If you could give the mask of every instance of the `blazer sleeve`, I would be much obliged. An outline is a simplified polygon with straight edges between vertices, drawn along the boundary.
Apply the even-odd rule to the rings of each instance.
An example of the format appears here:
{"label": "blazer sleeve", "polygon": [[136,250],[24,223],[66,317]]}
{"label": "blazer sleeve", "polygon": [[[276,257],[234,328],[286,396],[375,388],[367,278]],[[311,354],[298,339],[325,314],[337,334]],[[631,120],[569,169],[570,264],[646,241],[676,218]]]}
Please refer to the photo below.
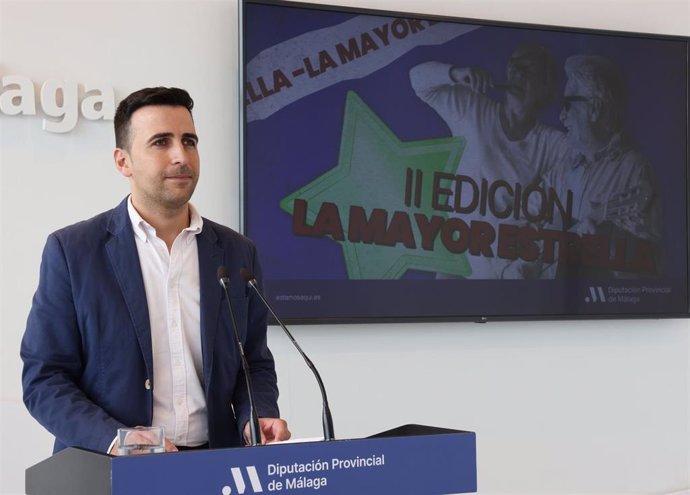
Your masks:
{"label": "blazer sleeve", "polygon": [[24,363],[22,377],[24,402],[32,416],[57,438],[57,442],[69,446],[76,446],[103,452],[107,450],[116,433],[117,428],[124,426],[108,414],[85,394],[80,386],[84,369],[84,352],[72,288],[72,280],[68,261],[58,235],[51,233],[45,246],[41,263],[39,286],[34,296],[24,335],[21,344],[20,355]]}

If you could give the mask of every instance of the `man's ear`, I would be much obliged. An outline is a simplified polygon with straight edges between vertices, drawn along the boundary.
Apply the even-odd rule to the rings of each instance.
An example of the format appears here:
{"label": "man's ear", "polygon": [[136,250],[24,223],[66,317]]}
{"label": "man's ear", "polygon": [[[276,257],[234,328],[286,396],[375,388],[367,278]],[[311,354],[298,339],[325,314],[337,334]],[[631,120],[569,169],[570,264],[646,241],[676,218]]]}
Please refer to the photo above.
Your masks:
{"label": "man's ear", "polygon": [[132,174],[131,165],[131,160],[129,154],[125,149],[121,148],[115,148],[114,153],[115,168],[124,176],[129,178]]}

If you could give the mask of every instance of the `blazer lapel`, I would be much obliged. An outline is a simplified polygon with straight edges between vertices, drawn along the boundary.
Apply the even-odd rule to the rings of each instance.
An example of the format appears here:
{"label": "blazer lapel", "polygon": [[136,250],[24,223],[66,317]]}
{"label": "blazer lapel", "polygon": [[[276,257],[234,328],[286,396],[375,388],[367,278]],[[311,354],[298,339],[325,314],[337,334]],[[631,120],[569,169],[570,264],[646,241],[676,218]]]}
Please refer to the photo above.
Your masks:
{"label": "blazer lapel", "polygon": [[106,244],[106,249],[117,280],[127,307],[142,353],[149,376],[153,378],[153,368],[152,347],[150,331],[150,323],[146,296],[140,264],[133,231],[127,210],[127,198],[114,211],[107,229],[113,235]]}
{"label": "blazer lapel", "polygon": [[217,268],[223,264],[224,252],[217,242],[217,236],[206,220],[201,233],[197,235],[197,242],[199,262],[200,290],[200,320],[205,389],[208,393],[214,354],[214,344],[219,321],[222,298],[222,291],[217,278]]}

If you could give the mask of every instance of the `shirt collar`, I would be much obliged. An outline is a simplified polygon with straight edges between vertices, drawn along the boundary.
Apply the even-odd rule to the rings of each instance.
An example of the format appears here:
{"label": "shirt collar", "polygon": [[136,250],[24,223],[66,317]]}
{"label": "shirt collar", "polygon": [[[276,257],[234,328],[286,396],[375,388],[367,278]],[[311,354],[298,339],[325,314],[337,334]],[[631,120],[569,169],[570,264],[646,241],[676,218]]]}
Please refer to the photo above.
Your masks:
{"label": "shirt collar", "polygon": [[189,203],[190,217],[190,225],[184,230],[193,235],[197,235],[202,232],[203,224],[203,220],[198,211],[193,204]]}
{"label": "shirt collar", "polygon": [[[145,221],[134,207],[132,201],[130,193],[127,203],[128,214],[135,234],[139,239],[146,242],[149,234],[155,236],[155,228]],[[190,219],[190,225],[182,231],[190,233],[189,240],[193,239],[193,236],[201,233],[203,226],[203,220],[198,211],[193,204],[189,203]]]}
{"label": "shirt collar", "polygon": [[585,168],[589,168],[591,166],[609,162],[617,159],[627,148],[627,139],[621,130],[614,134],[608,143],[602,148],[594,153],[592,159],[587,158],[583,153],[577,152],[574,155],[572,163],[572,167],[575,168],[582,166]]}

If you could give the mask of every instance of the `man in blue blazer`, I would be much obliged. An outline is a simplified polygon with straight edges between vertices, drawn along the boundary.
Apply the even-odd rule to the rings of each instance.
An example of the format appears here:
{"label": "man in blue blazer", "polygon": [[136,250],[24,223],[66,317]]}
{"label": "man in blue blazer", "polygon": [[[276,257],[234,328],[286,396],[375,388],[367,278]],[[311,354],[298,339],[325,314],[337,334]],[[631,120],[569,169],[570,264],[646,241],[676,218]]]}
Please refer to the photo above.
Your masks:
{"label": "man in blue blazer", "polygon": [[290,435],[286,422],[279,418],[274,362],[266,341],[266,311],[254,293],[248,291],[238,272],[245,266],[260,280],[261,272],[254,243],[232,230],[201,217],[189,202],[199,176],[198,141],[191,112],[193,103],[186,91],[174,88],[148,88],[131,94],[119,105],[115,116],[116,148],[114,155],[116,167],[130,181],[131,193],[118,207],[49,235],[44,251],[39,281],[22,343],[24,401],[31,414],[56,437],[54,451],[73,446],[117,454],[117,428],[153,424],[166,426],[166,449],[239,446],[248,440],[249,401],[229,310],[216,274],[220,265],[228,268],[233,311],[249,366],[263,442],[287,439]]}

